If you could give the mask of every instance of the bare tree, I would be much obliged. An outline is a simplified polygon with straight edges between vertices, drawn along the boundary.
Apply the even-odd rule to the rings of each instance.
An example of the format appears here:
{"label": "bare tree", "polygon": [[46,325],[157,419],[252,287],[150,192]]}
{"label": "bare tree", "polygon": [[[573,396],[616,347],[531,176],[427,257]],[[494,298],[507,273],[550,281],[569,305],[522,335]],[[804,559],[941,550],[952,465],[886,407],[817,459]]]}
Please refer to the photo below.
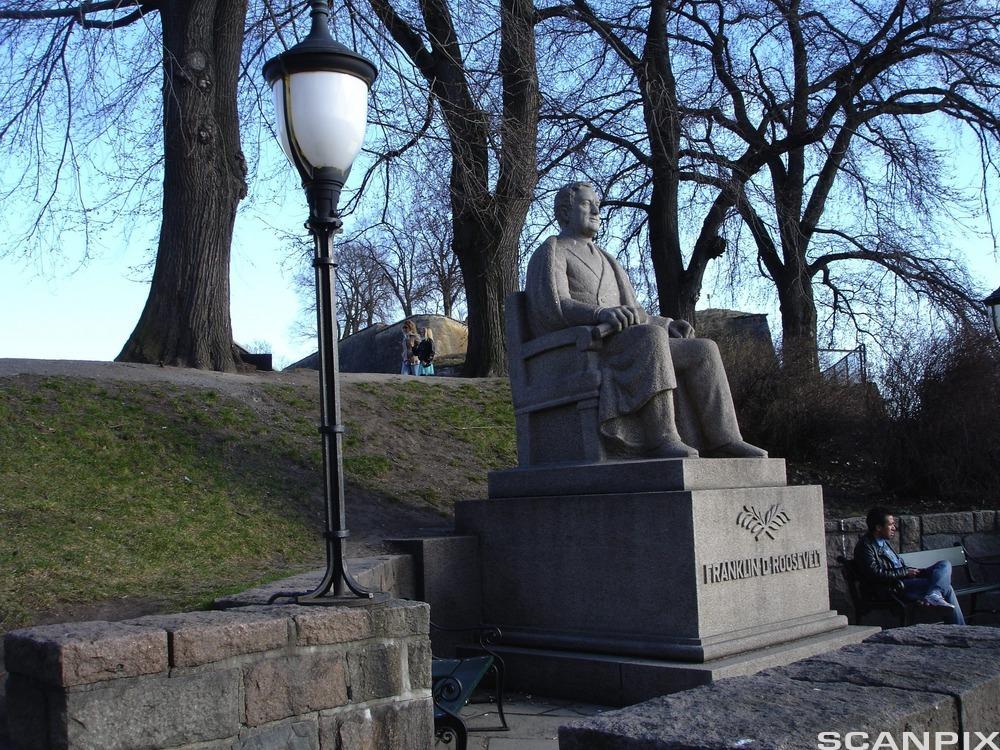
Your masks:
{"label": "bare tree", "polygon": [[[844,7],[831,2],[775,2],[768,2],[754,21],[750,56],[755,68],[744,85],[765,113],[769,141],[779,135],[790,144],[781,158],[767,158],[767,180],[756,180],[739,195],[736,207],[753,236],[761,263],[776,287],[781,308],[785,357],[807,370],[816,370],[817,308],[814,285],[827,289],[832,310],[856,318],[864,306],[881,305],[886,278],[952,316],[965,319],[978,305],[963,267],[950,255],[936,228],[951,218],[962,197],[945,176],[951,155],[944,152],[940,126],[948,119],[970,130],[982,150],[984,180],[1000,128],[997,82],[1000,78],[1000,41],[994,4],[961,0],[938,0],[928,3],[909,0]],[[778,42],[790,52],[778,61],[764,62],[754,50]]]}
{"label": "bare tree", "polygon": [[459,262],[452,249],[452,226],[445,216],[439,214],[434,217],[428,217],[417,229],[415,236],[417,244],[417,266],[422,272],[432,295],[441,302],[440,313],[447,317],[454,317],[457,307],[464,298],[464,286]]}
{"label": "bare tree", "polygon": [[[374,219],[368,212],[357,217],[357,228],[348,241],[364,245],[382,269],[405,316],[431,311],[452,317],[456,304],[465,297],[460,265],[453,249],[450,205],[446,178],[438,183],[432,166],[419,170],[420,179],[415,179],[416,173],[409,168],[409,164],[397,163],[392,171],[397,194],[407,196],[408,200],[401,199],[388,203]],[[414,161],[421,163],[425,160],[418,156]]]}
{"label": "bare tree", "polygon": [[[336,276],[338,299],[338,315],[341,340],[386,319],[388,315],[393,295],[382,267],[374,261],[370,249],[355,243],[339,243]],[[313,279],[309,278],[309,292],[314,292]]]}
{"label": "bare tree", "polygon": [[402,310],[404,317],[411,317],[417,308],[426,301],[430,293],[430,284],[420,267],[413,238],[391,225],[386,225],[383,232],[378,233],[373,239],[360,240],[372,263],[379,269],[386,284]]}
{"label": "bare tree", "polygon": [[[383,323],[393,315],[395,306],[394,293],[381,266],[373,259],[371,249],[362,242],[347,240],[338,243],[336,273],[338,339],[343,339],[378,323]],[[297,235],[280,233],[288,250],[287,265],[294,268],[293,283],[302,301],[302,315],[295,325],[296,335],[304,339],[316,337],[315,317],[316,313],[315,276],[308,264],[313,256],[313,245]]]}
{"label": "bare tree", "polygon": [[[430,92],[442,118],[450,155],[449,182],[453,249],[461,267],[468,309],[469,343],[465,374],[471,376],[504,374],[507,369],[503,319],[503,300],[517,288],[518,241],[537,181],[536,159],[538,86],[535,64],[534,11],[532,0],[500,0],[499,47],[496,57],[475,51],[485,57],[474,66],[467,64],[465,52],[477,44],[488,46],[497,38],[494,12],[487,6],[475,9],[476,22],[465,26],[475,36],[463,47],[448,0],[425,0],[413,9],[400,0],[369,0],[369,5]],[[496,165],[496,180],[491,188],[491,163]],[[495,94],[501,105],[490,103]],[[498,65],[499,76],[489,70]],[[468,4],[465,13],[475,12]]]}
{"label": "bare tree", "polygon": [[[648,5],[601,4],[600,10],[582,0],[540,10],[540,16],[579,45],[581,25],[601,42],[590,55],[610,72],[615,88],[550,95],[547,119],[563,128],[563,150],[553,149],[550,163],[589,163],[612,193],[610,205],[642,210],[628,237],[647,233],[662,313],[690,318],[709,262],[723,254],[740,220],[749,231],[763,271],[773,281],[781,303],[783,336],[787,358],[815,371],[817,320],[814,280],[831,289],[831,305],[859,320],[858,292],[874,300],[886,275],[953,314],[969,309],[968,283],[960,266],[934,246],[933,225],[957,198],[941,177],[942,159],[933,134],[922,131],[916,119],[936,114],[969,126],[983,149],[983,169],[992,164],[989,148],[996,138],[997,29],[990,4],[966,0],[835,3],[824,0],[752,0],[741,3],[701,0],[671,4],[657,0]],[[831,269],[845,261],[873,262],[879,271],[850,270],[837,280]],[[682,246],[680,228],[695,227],[686,249]]]}
{"label": "bare tree", "polygon": [[[114,135],[128,139],[132,128],[140,128],[133,144],[141,164],[126,169],[141,176],[162,163],[163,179],[161,230],[151,288],[145,310],[118,359],[227,370],[236,368],[229,312],[229,257],[236,207],[247,191],[246,162],[241,148],[237,107],[237,86],[247,9],[246,0],[194,0],[184,3],[149,4],[135,0],[112,0],[74,4],[24,0],[0,2],[0,38],[11,53],[4,89],[0,142],[8,154],[34,148],[35,157],[20,160],[27,173],[16,189],[37,178],[26,170],[43,163],[50,168],[49,196],[65,195],[67,184],[79,175],[82,160],[100,158],[77,139],[114,129]],[[155,69],[147,51],[160,50],[162,116],[151,121],[162,126],[162,150],[143,152],[156,132],[127,111],[131,103],[143,100],[141,89],[153,86]],[[88,222],[87,189],[79,189],[79,217]],[[56,203],[44,202],[39,217]]]}

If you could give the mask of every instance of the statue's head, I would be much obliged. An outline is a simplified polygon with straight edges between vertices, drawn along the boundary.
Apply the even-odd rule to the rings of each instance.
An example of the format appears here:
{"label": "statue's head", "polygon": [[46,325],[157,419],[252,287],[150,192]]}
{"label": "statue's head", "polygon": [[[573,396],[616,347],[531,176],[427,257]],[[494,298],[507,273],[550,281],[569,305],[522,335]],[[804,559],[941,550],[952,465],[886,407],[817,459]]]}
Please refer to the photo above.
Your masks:
{"label": "statue's head", "polygon": [[559,189],[555,198],[555,215],[563,234],[591,238],[596,236],[600,228],[600,200],[593,185],[587,182],[575,182],[566,185]]}

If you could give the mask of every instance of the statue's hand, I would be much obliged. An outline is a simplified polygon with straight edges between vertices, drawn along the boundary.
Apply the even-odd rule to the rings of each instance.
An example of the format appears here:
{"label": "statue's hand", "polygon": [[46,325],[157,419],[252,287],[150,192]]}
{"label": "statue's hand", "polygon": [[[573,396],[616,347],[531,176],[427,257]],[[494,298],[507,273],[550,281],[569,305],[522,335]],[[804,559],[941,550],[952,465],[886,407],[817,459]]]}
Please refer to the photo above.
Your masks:
{"label": "statue's hand", "polygon": [[648,316],[642,308],[622,305],[623,306],[610,307],[601,309],[597,316],[597,323],[606,323],[612,326],[617,332],[632,325],[645,324],[648,320]]}
{"label": "statue's hand", "polygon": [[675,319],[668,324],[668,332],[671,337],[680,338],[695,338],[695,331],[692,325],[685,320]]}

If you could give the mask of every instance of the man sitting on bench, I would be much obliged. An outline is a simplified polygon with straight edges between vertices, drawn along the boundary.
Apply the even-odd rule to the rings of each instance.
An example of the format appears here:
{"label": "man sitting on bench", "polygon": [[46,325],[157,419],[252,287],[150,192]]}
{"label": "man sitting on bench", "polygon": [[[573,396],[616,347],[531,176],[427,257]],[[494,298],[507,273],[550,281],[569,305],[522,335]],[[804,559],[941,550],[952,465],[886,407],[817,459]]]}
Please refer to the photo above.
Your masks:
{"label": "man sitting on bench", "polygon": [[943,559],[926,569],[907,568],[889,544],[896,531],[896,519],[886,508],[876,507],[869,511],[866,519],[868,533],[861,537],[854,551],[854,562],[863,585],[875,593],[895,590],[907,600],[916,602],[924,606],[945,608],[949,610],[949,623],[965,625],[964,617],[951,583],[952,564]]}

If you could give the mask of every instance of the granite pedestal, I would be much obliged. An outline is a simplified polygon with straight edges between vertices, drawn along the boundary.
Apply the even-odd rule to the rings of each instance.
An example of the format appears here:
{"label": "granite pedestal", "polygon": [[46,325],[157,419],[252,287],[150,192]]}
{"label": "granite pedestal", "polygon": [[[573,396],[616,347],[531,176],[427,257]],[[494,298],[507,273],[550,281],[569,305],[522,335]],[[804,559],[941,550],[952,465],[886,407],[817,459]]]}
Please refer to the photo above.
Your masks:
{"label": "granite pedestal", "polygon": [[846,618],[829,609],[821,488],[786,486],[783,459],[672,459],[518,469],[490,474],[490,500],[460,502],[456,508],[457,532],[479,536],[484,622],[502,627],[515,683],[523,672],[516,664],[535,662],[562,673],[568,685],[610,664],[660,673],[654,690],[683,689],[724,675],[750,672],[858,641],[874,630],[848,628]]}

